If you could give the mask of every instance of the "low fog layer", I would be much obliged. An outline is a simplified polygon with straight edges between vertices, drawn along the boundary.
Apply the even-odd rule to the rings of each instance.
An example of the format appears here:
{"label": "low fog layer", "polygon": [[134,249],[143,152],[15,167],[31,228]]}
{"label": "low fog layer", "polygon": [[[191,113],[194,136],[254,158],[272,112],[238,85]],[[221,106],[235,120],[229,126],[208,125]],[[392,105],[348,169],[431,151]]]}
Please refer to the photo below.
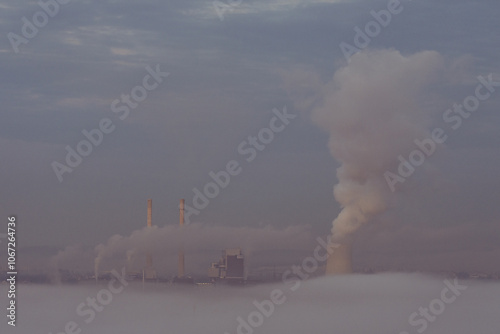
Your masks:
{"label": "low fog layer", "polygon": [[[307,281],[291,281],[287,284],[263,285],[244,288],[217,287],[213,288],[196,288],[161,285],[148,285],[143,289],[139,283],[129,283],[119,292],[112,294],[112,299],[98,312],[91,312],[90,307],[85,305],[87,298],[105,297],[104,289],[108,289],[108,283],[102,281],[99,285],[69,286],[18,285],[18,325],[15,330],[2,321],[0,328],[1,333],[60,333],[71,320],[86,334],[118,333],[123,334],[151,333],[190,334],[258,333],[291,334],[318,333],[381,334],[420,333],[452,334],[463,333],[499,334],[500,325],[497,320],[500,295],[500,284],[496,282],[468,281],[455,281],[450,278],[446,284],[444,278],[402,274],[383,274],[379,275],[356,275],[340,277],[323,277]],[[249,315],[254,314],[254,324],[260,320],[254,302],[261,304],[270,313],[268,317],[262,317],[261,326],[238,329],[238,316],[248,324]],[[263,300],[270,300],[272,295],[281,303],[270,308]],[[431,321],[418,313],[425,308]],[[119,291],[120,285],[117,280],[113,288]],[[82,315],[78,315],[76,310],[80,304]],[[431,310],[440,313],[434,317]],[[414,325],[408,323],[411,317]]]}
{"label": "low fog layer", "polygon": [[296,259],[297,255],[307,256],[314,247],[314,239],[307,226],[291,226],[284,229],[277,229],[270,226],[261,228],[245,227],[208,226],[194,223],[186,226],[181,230],[176,226],[172,226],[145,228],[135,231],[128,236],[114,235],[104,244],[97,245],[94,250],[85,250],[78,247],[69,247],[57,254],[51,261],[53,268],[65,269],[106,271],[116,268],[126,267],[130,271],[139,271],[143,269],[147,252],[153,255],[153,266],[162,274],[167,275],[175,274],[177,269],[177,255],[182,244],[186,255],[186,268],[189,273],[205,275],[211,261],[216,261],[220,256],[222,250],[226,248],[241,248],[245,254],[247,269],[265,265],[285,265]]}
{"label": "low fog layer", "polygon": [[[353,247],[353,267],[355,272],[361,272],[368,269],[379,271],[430,271],[434,272],[447,271],[498,274],[498,267],[494,265],[500,256],[497,237],[500,233],[500,227],[492,222],[490,228],[477,229],[477,225],[440,227],[424,226],[418,228],[407,225],[400,226],[401,216],[395,213],[386,220],[366,225],[357,232]],[[20,248],[19,262],[21,273],[28,274],[42,273],[53,279],[58,269],[92,273],[96,259],[100,253],[102,258],[100,268],[101,272],[127,265],[130,271],[141,271],[145,264],[147,250],[152,253],[154,266],[160,276],[176,275],[177,271],[178,232],[176,226],[158,228],[148,231],[146,227],[127,235],[110,237],[106,243],[93,247],[69,246],[58,253],[56,249],[34,248],[30,249]],[[187,225],[185,245],[187,273],[205,276],[210,262],[218,260],[222,249],[229,247],[243,247],[249,274],[255,274],[255,269],[262,267],[283,267],[298,263],[305,257],[310,256],[317,243],[309,226],[295,226],[284,229],[217,226],[205,226],[197,224]],[[7,263],[5,253],[0,255],[1,264]]]}

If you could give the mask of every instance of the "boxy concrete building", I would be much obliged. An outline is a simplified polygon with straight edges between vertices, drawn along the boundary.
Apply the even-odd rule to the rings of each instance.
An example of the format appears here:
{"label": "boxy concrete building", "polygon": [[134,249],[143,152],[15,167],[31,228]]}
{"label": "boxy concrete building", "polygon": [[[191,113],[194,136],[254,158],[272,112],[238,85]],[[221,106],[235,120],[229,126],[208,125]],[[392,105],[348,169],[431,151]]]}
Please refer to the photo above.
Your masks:
{"label": "boxy concrete building", "polygon": [[229,282],[238,283],[243,283],[245,279],[244,271],[244,257],[239,247],[234,249],[227,249],[223,251],[221,259],[217,262],[213,262],[208,270],[208,274],[209,278],[213,281],[220,280],[225,280]]}

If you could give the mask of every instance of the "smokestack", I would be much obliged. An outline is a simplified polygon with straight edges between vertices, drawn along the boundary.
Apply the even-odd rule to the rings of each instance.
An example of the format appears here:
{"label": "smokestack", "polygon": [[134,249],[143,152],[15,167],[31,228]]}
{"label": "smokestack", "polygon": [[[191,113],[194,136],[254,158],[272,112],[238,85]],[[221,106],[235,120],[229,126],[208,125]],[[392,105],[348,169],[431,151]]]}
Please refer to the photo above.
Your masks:
{"label": "smokestack", "polygon": [[351,240],[345,240],[338,244],[339,246],[335,248],[332,254],[328,258],[326,266],[326,275],[335,275],[348,274],[352,273],[351,256]]}
{"label": "smokestack", "polygon": [[[147,227],[150,228],[152,227],[152,199],[148,199],[147,206]],[[146,268],[152,268],[152,257],[151,253],[148,253],[147,255],[146,264]]]}
{"label": "smokestack", "polygon": [[148,227],[152,227],[152,199],[148,199],[147,206],[147,225]]}
{"label": "smokestack", "polygon": [[[183,247],[181,243],[181,249],[179,250],[178,259],[178,277],[183,277],[185,272],[184,267],[184,256]],[[181,231],[184,224],[184,199],[180,199],[180,225]]]}

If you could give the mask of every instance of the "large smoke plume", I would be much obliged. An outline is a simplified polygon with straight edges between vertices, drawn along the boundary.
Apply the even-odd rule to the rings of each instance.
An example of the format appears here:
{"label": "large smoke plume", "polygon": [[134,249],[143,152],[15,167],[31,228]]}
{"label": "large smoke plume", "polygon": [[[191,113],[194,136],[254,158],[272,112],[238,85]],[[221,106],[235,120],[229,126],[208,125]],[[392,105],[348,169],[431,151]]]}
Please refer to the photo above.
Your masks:
{"label": "large smoke plume", "polygon": [[364,51],[352,57],[350,63],[336,72],[332,80],[323,88],[321,103],[313,111],[313,120],[330,133],[329,148],[332,155],[342,164],[337,170],[338,183],[334,188],[334,196],[341,206],[341,212],[333,222],[332,234],[335,241],[343,242],[351,238],[352,234],[362,226],[387,209],[390,192],[384,178],[384,172],[391,169],[397,161],[398,156],[414,149],[414,140],[427,137],[431,111],[425,106],[428,102],[430,87],[442,76],[444,62],[439,53],[428,51],[405,57],[395,50]]}

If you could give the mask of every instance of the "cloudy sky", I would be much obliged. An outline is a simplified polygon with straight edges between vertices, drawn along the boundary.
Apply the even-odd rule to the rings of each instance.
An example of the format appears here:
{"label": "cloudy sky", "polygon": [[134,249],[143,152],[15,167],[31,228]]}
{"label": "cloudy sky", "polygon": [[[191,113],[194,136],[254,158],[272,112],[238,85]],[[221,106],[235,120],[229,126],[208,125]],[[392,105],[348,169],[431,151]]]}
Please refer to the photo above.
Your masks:
{"label": "cloudy sky", "polygon": [[[178,202],[181,197],[194,209],[195,188],[202,192],[211,179],[210,172],[232,169],[228,185],[218,191],[204,208],[189,216],[191,222],[231,228],[251,228],[305,226],[311,236],[327,235],[340,209],[332,190],[339,181],[336,172],[343,160],[332,157],[331,134],[314,115],[327,106],[335,116],[336,100],[327,99],[343,84],[337,80],[352,69],[376,72],[388,64],[369,59],[387,59],[384,52],[403,61],[428,50],[439,59],[436,67],[419,64],[436,78],[422,82],[420,67],[398,72],[382,71],[390,85],[408,87],[417,80],[426,92],[417,99],[413,114],[401,106],[401,119],[406,122],[419,122],[425,134],[440,126],[450,137],[387,199],[387,208],[373,217],[357,232],[354,253],[358,266],[407,267],[414,269],[466,269],[498,271],[500,206],[499,152],[500,96],[493,93],[454,131],[441,119],[444,112],[475,92],[479,75],[500,81],[498,4],[497,0],[424,0],[402,1],[388,23],[373,33],[364,52],[379,50],[378,58],[361,59],[356,55],[348,62],[340,45],[356,46],[356,33],[374,19],[373,13],[388,9],[388,1],[359,0],[251,0],[214,2],[210,0],[128,1],[61,0],[62,4],[46,7],[51,15],[37,14],[43,9],[34,1],[0,1],[2,41],[0,45],[1,100],[0,151],[2,155],[0,209],[3,219],[12,214],[19,216],[18,247],[64,247],[79,244],[91,249],[116,234],[129,235],[146,224],[146,199],[153,198],[153,224],[162,227],[178,223]],[[106,130],[75,168],[67,165],[68,149],[88,151],[83,131]],[[390,160],[397,168],[398,154],[407,156],[412,151],[399,151]],[[349,95],[353,101],[366,98],[363,91]],[[261,138],[254,149],[250,141],[261,133]],[[399,96],[387,95],[383,101],[399,100]],[[377,156],[376,144],[369,146],[370,154]],[[418,112],[424,110],[426,117],[421,121]],[[387,124],[387,134],[397,132]],[[398,143],[398,135],[389,140]]]}

